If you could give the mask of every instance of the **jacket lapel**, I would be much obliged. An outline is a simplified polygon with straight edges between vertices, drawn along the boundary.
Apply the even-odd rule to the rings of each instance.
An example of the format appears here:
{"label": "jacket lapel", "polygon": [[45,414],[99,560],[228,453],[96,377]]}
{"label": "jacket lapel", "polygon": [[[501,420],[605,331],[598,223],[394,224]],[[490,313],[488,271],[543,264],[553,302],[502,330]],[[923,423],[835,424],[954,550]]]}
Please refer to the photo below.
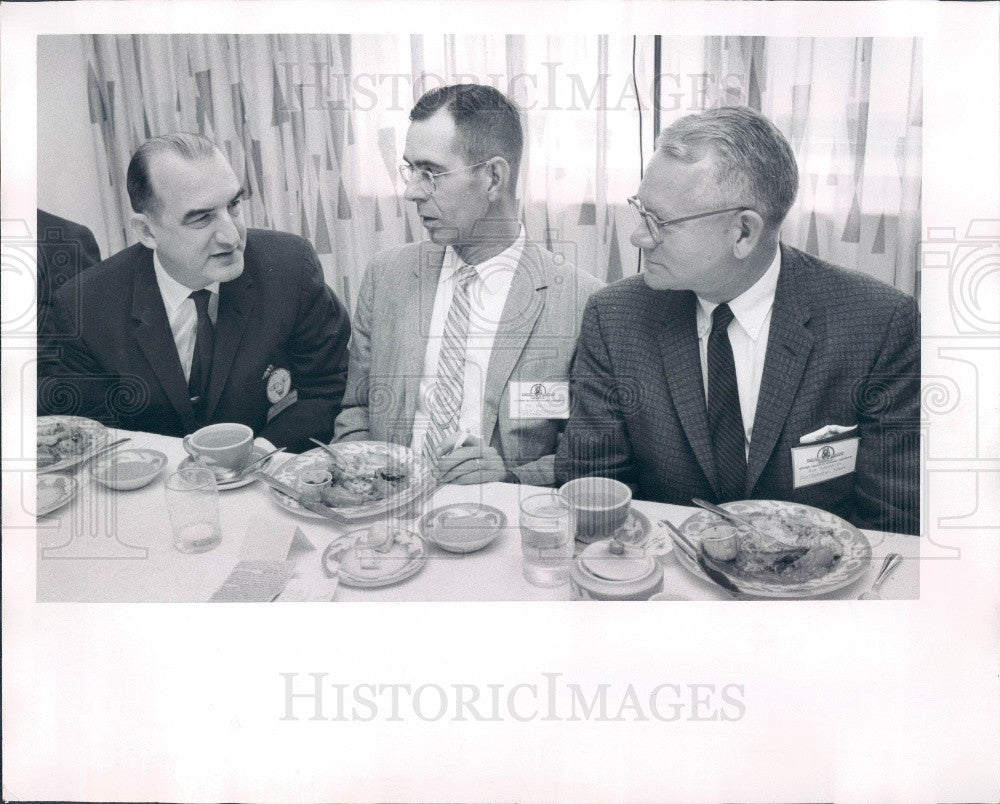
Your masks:
{"label": "jacket lapel", "polygon": [[[407,430],[398,435],[403,439],[402,443],[409,443],[418,402],[420,385],[436,293],[445,254],[445,248],[429,242],[420,243],[418,259],[412,266],[412,283],[409,287],[401,289],[401,337],[397,343],[403,361],[396,366],[405,378],[402,415],[401,420]],[[406,313],[413,298],[419,299],[419,307],[415,315]]]}
{"label": "jacket lapel", "polygon": [[696,298],[693,292],[667,293],[668,302],[663,306],[663,327],[660,332],[659,345],[668,386],[683,430],[702,470],[715,492],[720,493],[709,431],[703,375],[699,353],[695,308]]}
{"label": "jacket lapel", "polygon": [[184,421],[189,430],[193,415],[191,402],[176,346],[172,335],[153,266],[153,252],[143,247],[139,256],[139,264],[134,275],[132,303],[132,315],[134,326],[134,337],[170,403]]}
{"label": "jacket lapel", "polygon": [[514,274],[499,324],[490,359],[485,383],[481,425],[485,441],[489,443],[498,420],[500,401],[509,379],[525,347],[545,304],[545,290],[548,285],[548,279],[535,246],[526,243],[517,269]]}
{"label": "jacket lapel", "polygon": [[219,402],[244,333],[251,317],[256,302],[252,291],[256,269],[251,254],[246,254],[244,271],[238,278],[220,285],[220,293],[214,350],[205,413],[206,421],[210,421]]}
{"label": "jacket lapel", "polygon": [[801,290],[803,279],[800,274],[802,268],[796,255],[782,246],[782,262],[773,307],[766,354],[750,446],[745,491],[748,497],[752,495],[753,489],[775,447],[800,384],[813,343],[813,336],[805,325],[811,315],[806,293]]}

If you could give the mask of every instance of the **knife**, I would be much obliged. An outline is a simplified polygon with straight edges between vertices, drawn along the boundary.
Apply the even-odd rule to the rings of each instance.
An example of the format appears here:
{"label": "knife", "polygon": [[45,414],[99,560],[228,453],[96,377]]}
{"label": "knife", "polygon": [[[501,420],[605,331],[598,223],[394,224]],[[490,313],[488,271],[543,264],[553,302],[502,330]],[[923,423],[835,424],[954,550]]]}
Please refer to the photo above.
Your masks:
{"label": "knife", "polygon": [[721,571],[709,564],[704,555],[683,533],[667,520],[661,520],[660,524],[666,527],[675,543],[691,559],[695,561],[707,577],[715,583],[730,592],[736,594],[743,593],[730,578]]}
{"label": "knife", "polygon": [[262,469],[259,469],[253,474],[272,487],[294,500],[305,509],[324,517],[339,524],[345,524],[347,519],[334,511],[321,503],[302,499],[301,493],[279,480]]}

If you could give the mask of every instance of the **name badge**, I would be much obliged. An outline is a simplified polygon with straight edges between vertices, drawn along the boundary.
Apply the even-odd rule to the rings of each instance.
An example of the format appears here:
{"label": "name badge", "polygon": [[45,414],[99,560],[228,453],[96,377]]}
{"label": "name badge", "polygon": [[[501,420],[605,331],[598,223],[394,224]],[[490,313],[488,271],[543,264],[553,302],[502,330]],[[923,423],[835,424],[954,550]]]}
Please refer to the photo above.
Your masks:
{"label": "name badge", "polygon": [[297,390],[293,389],[275,404],[268,409],[267,418],[268,423],[280,413],[292,405],[297,401]]}
{"label": "name badge", "polygon": [[791,448],[793,475],[793,488],[798,488],[822,482],[854,472],[860,440],[857,436],[839,441],[795,447]]}
{"label": "name badge", "polygon": [[559,381],[537,382],[529,381],[527,382],[511,382],[509,388],[509,414],[511,419],[569,419],[569,381]]}

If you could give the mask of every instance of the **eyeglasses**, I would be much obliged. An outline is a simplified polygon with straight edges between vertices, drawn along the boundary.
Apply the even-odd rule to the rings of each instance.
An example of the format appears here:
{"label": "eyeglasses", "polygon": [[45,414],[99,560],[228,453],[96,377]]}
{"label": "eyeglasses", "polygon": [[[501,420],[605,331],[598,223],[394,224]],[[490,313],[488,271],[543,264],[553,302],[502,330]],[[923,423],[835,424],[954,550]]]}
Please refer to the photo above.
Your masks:
{"label": "eyeglasses", "polygon": [[662,242],[662,229],[667,226],[701,218],[730,212],[751,210],[749,207],[735,207],[711,211],[664,221],[643,207],[637,196],[633,196],[627,199],[637,223],[644,223],[650,235],[657,244]]}
{"label": "eyeglasses", "polygon": [[425,185],[428,185],[431,193],[435,192],[437,188],[436,180],[440,177],[479,167],[489,163],[489,159],[476,164],[464,166],[454,170],[435,173],[425,168],[416,168],[408,164],[399,165],[398,170],[402,178],[407,185],[415,179]]}

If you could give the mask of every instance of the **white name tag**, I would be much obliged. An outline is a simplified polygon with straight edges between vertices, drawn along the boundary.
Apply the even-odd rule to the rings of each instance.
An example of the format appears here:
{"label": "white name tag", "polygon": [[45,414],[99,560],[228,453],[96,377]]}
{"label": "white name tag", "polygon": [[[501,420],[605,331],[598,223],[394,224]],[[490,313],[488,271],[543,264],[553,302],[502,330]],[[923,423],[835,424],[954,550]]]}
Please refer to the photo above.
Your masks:
{"label": "white name tag", "polygon": [[793,489],[818,483],[848,474],[855,471],[858,450],[860,439],[855,437],[833,442],[795,447],[791,449],[793,472]]}
{"label": "white name tag", "polygon": [[559,381],[537,382],[527,382],[512,382],[509,386],[509,414],[511,419],[569,419],[569,381]]}

